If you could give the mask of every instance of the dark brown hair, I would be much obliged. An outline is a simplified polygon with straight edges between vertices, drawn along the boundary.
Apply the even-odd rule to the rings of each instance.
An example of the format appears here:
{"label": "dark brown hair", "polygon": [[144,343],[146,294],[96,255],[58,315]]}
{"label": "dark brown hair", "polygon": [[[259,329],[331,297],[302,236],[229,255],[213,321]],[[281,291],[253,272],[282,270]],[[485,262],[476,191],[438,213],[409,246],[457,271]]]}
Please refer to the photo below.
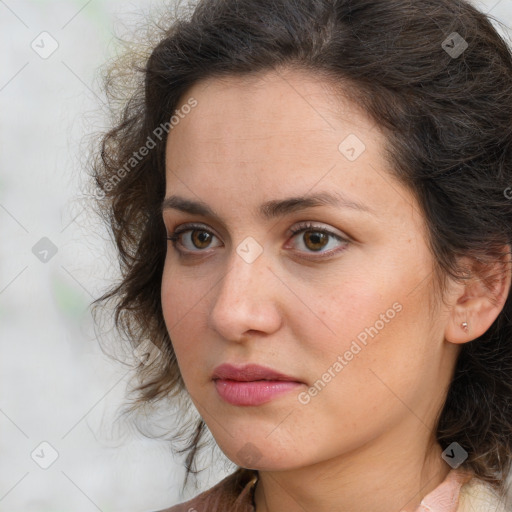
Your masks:
{"label": "dark brown hair", "polygon": [[[458,256],[468,256],[485,264],[495,262],[504,246],[512,242],[512,53],[488,17],[463,0],[203,0],[180,11],[169,9],[151,31],[146,45],[134,44],[106,70],[105,89],[112,113],[112,128],[102,136],[91,173],[96,191],[96,209],[110,230],[118,252],[121,272],[120,281],[92,304],[114,303],[116,328],[134,347],[148,339],[163,352],[153,364],[137,366],[138,385],[133,409],[165,400],[180,401],[186,392],[164,321],[160,296],[162,273],[167,248],[160,206],[165,194],[165,142],[170,120],[194,83],[207,78],[235,75],[240,76],[289,68],[301,69],[339,87],[340,92],[363,108],[387,135],[389,159],[396,177],[415,194],[428,226],[429,246],[434,258],[441,292],[448,276],[461,280],[467,277],[457,263]],[[512,300],[509,294],[502,312],[484,335],[462,346],[444,406],[439,415],[435,435],[443,450],[455,440],[470,454],[462,465],[503,493],[512,458]],[[187,478],[206,428],[199,417],[187,445]],[[151,149],[142,157],[132,158],[151,140]],[[167,127],[162,136],[157,127]]]}

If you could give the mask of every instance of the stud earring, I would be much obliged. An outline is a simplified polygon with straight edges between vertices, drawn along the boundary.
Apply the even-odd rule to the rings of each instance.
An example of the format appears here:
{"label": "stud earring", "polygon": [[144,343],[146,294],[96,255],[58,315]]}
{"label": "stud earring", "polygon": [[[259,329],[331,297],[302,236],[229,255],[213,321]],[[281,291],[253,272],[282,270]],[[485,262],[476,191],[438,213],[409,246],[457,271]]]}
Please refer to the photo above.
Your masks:
{"label": "stud earring", "polygon": [[466,322],[462,322],[461,325],[462,329],[467,332],[468,330],[468,323]]}

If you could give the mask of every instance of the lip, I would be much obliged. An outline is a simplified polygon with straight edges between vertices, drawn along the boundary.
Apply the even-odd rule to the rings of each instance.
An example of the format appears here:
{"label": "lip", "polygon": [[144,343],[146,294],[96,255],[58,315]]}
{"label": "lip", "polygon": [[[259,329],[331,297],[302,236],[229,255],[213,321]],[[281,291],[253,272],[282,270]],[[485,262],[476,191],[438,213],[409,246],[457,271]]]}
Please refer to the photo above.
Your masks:
{"label": "lip", "polygon": [[228,364],[223,364],[215,369],[212,376],[217,391],[220,397],[227,402],[233,405],[242,406],[257,406],[268,402],[280,395],[288,392],[304,384],[295,378],[269,368],[257,365],[251,364],[239,367]]}
{"label": "lip", "polygon": [[295,377],[289,376],[270,368],[254,364],[250,364],[238,367],[230,364],[223,364],[215,368],[212,377],[213,380],[221,379],[224,380],[232,380],[244,382],[267,380],[274,381],[289,381],[300,382]]}

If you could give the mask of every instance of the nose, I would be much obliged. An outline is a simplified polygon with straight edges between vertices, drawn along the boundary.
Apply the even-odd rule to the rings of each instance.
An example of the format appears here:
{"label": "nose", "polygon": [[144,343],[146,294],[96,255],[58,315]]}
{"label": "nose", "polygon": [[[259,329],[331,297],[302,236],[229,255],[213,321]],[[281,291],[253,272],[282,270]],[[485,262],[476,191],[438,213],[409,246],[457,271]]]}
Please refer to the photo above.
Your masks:
{"label": "nose", "polygon": [[249,334],[256,332],[260,333],[271,334],[279,329],[282,321],[282,312],[280,306],[281,294],[285,293],[286,288],[270,268],[264,252],[254,261],[250,263],[246,262],[238,253],[234,252],[227,270],[214,289],[216,294],[212,304],[209,316],[209,327],[215,331],[226,340],[239,341]]}

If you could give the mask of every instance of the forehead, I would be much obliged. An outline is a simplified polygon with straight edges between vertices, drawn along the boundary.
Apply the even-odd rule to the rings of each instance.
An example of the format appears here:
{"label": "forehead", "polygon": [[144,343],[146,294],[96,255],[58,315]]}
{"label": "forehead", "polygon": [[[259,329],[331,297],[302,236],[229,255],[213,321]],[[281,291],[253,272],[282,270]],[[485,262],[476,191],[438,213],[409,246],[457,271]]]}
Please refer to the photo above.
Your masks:
{"label": "forehead", "polygon": [[[350,102],[331,85],[303,72],[294,71],[280,74],[272,72],[255,76],[211,78],[197,83],[182,97],[181,105],[193,97],[198,103],[169,133],[166,151],[166,196],[175,193],[210,204],[219,212],[229,200],[230,207],[242,211],[278,197],[302,195],[322,189],[337,191],[365,203],[374,210],[407,208],[409,216],[413,198],[392,181],[387,162],[384,158],[386,139],[375,123],[356,105]],[[361,154],[355,159],[349,159],[340,149],[347,140],[360,144]]]}
{"label": "forehead", "polygon": [[375,124],[354,104],[345,99],[330,83],[318,80],[304,71],[289,70],[285,72],[268,72],[260,75],[215,77],[198,82],[182,96],[181,106],[193,97],[198,105],[181,118],[179,123],[170,131],[167,141],[166,161],[178,167],[194,162],[203,162],[213,166],[230,164],[239,166],[264,165],[285,169],[289,161],[294,169],[317,159],[320,166],[325,159],[335,160],[340,158],[339,145],[351,132],[376,149],[383,140],[382,136],[375,128]]}
{"label": "forehead", "polygon": [[168,140],[180,138],[175,132],[185,132],[189,141],[205,138],[212,140],[221,140],[227,143],[228,139],[247,142],[261,140],[273,133],[300,139],[306,139],[316,134],[316,142],[324,135],[340,130],[340,125],[329,119],[334,115],[340,120],[346,119],[353,127],[360,125],[362,130],[368,130],[374,124],[357,105],[347,100],[330,82],[319,80],[312,75],[300,70],[288,70],[281,72],[273,71],[252,75],[212,77],[194,84],[183,96],[180,103],[185,103],[189,97],[194,97],[199,104],[180,123],[181,130],[172,130]]}

